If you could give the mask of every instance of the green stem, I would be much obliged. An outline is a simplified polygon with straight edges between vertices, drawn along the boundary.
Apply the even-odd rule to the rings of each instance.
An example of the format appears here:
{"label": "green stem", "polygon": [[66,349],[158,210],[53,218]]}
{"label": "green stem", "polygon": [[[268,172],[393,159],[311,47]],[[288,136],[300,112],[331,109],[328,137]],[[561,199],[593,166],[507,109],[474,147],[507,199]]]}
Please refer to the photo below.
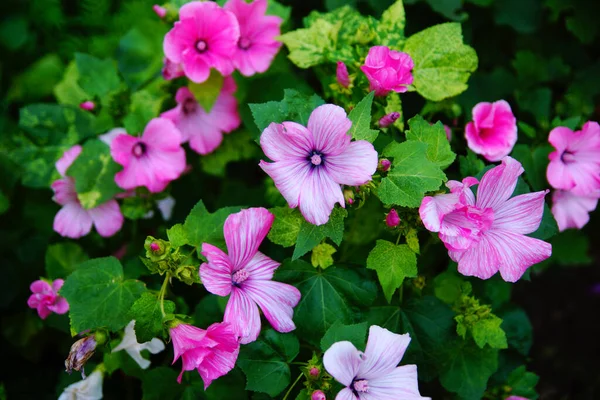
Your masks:
{"label": "green stem", "polygon": [[163,318],[167,315],[166,314],[164,308],[164,297],[166,293],[167,286],[170,279],[170,273],[167,272],[163,283],[159,293],[159,298],[161,311]]}
{"label": "green stem", "polygon": [[402,237],[402,233],[399,233],[398,237],[396,241],[396,245],[398,245],[401,237]]}
{"label": "green stem", "polygon": [[303,375],[302,372],[290,387],[286,393],[283,399],[281,400],[286,400],[292,391],[295,386],[300,380]]}

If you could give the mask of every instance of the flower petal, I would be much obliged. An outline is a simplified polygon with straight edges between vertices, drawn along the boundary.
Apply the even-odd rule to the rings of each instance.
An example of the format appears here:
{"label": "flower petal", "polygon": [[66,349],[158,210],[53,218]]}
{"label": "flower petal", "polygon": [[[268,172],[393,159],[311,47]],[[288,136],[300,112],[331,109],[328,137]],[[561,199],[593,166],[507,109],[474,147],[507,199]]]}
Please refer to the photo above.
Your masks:
{"label": "flower petal", "polygon": [[352,125],[352,122],[347,117],[346,113],[343,108],[332,104],[324,104],[313,110],[309,118],[308,125],[308,130],[313,134],[314,145],[315,149],[328,156],[338,155],[344,151],[350,143],[351,137],[348,132]]}
{"label": "flower petal", "polygon": [[207,258],[208,262],[201,265],[199,270],[200,278],[207,291],[220,296],[226,296],[230,294],[232,286],[232,280],[231,275],[233,271],[233,266],[230,261],[228,255],[216,247],[207,243],[203,243],[202,248],[202,254]]}
{"label": "flower petal", "polygon": [[501,165],[495,167],[486,172],[482,178],[477,190],[477,195],[476,206],[482,209],[489,208],[495,210],[502,204],[508,200],[514,191],[517,184],[518,177],[525,171],[519,162],[511,157],[506,156],[502,161]]}
{"label": "flower petal", "polygon": [[399,363],[408,347],[411,339],[409,334],[396,334],[386,329],[374,325],[369,328],[369,335],[366,349],[364,353],[363,362],[360,366],[358,373],[358,378],[370,380],[384,375],[393,370]]}
{"label": "flower petal", "polygon": [[549,190],[531,193],[516,196],[510,199],[499,207],[494,213],[494,221],[491,227],[509,230],[509,231],[522,234],[528,234],[537,230],[541,222],[544,208],[544,199]]}
{"label": "flower petal", "polygon": [[297,328],[292,320],[293,314],[293,309],[298,303],[301,297],[299,290],[293,286],[284,283],[267,280],[263,281],[249,280],[242,284],[242,290],[256,302],[271,325],[279,332],[289,332]]}
{"label": "flower petal", "polygon": [[83,209],[79,203],[73,202],[64,205],[55,216],[53,225],[53,229],[62,236],[65,237],[76,239],[86,235],[91,231],[92,225],[92,219],[86,210]]}
{"label": "flower petal", "polygon": [[249,275],[248,281],[261,280],[269,280],[273,278],[274,271],[279,267],[280,263],[271,259],[262,253],[258,251],[248,263],[247,263],[245,268]]}
{"label": "flower petal", "polygon": [[231,324],[232,329],[238,337],[241,344],[245,344],[250,343],[256,340],[260,332],[261,327],[261,323],[257,305],[241,289],[234,287],[232,289],[230,297],[225,310],[223,321]]}
{"label": "flower petal", "polygon": [[360,400],[360,398],[354,395],[353,391],[350,389],[346,387],[347,388],[344,388],[336,395],[335,400]]}
{"label": "flower petal", "polygon": [[173,151],[178,152],[181,148],[180,144],[181,142],[181,134],[170,119],[160,118],[153,118],[145,127],[142,138],[145,144],[153,148],[160,149],[164,151]]}
{"label": "flower petal", "polygon": [[371,379],[368,383],[369,387],[368,396],[365,397],[365,400],[395,400],[399,399],[406,400],[430,400],[430,398],[421,396],[418,387],[417,365],[406,365],[395,368],[392,372]]}
{"label": "flower petal", "polygon": [[92,209],[87,210],[89,215],[91,218],[98,233],[104,237],[110,237],[119,231],[122,227],[124,220],[123,215],[116,200],[111,200]]}
{"label": "flower petal", "polygon": [[55,164],[56,168],[61,176],[64,177],[68,169],[79,155],[82,151],[82,146],[76,145],[65,151],[60,159]]}
{"label": "flower petal", "polygon": [[38,293],[53,292],[51,285],[47,282],[43,280],[37,280],[33,282],[32,282],[30,286],[30,290],[34,293]]}
{"label": "flower petal", "polygon": [[273,161],[281,161],[293,159],[305,160],[311,153],[314,146],[314,142],[310,132],[302,125],[292,122],[285,122],[281,124],[273,123],[263,130],[260,139],[260,144],[266,156]]}
{"label": "flower petal", "polygon": [[231,215],[225,221],[223,230],[230,260],[235,269],[245,267],[248,262],[253,258],[262,242],[268,233],[274,220],[274,215],[265,208],[250,208]]}
{"label": "flower petal", "polygon": [[338,203],[345,208],[345,202],[340,185],[333,181],[324,168],[314,168],[306,178],[302,185],[300,193],[299,206],[301,212],[307,221],[315,225],[321,225],[327,223],[330,215],[336,203]]}
{"label": "flower petal", "polygon": [[589,219],[589,212],[595,210],[598,202],[598,198],[578,196],[569,191],[557,190],[553,192],[552,200],[553,199],[552,213],[557,222],[560,232],[570,228],[575,228],[580,229],[588,223]]}
{"label": "flower petal", "polygon": [[324,353],[323,362],[325,368],[329,374],[342,384],[347,387],[351,385],[353,380],[356,376],[362,361],[362,352],[358,351],[354,345],[347,341],[341,341],[335,343]]}
{"label": "flower petal", "polygon": [[363,140],[359,140],[350,143],[346,149],[341,153],[337,155],[326,157],[325,163],[325,167],[328,173],[336,183],[345,185],[356,186],[362,185],[370,181],[377,168],[378,160],[378,156],[372,144]]}
{"label": "flower petal", "polygon": [[55,301],[56,302],[52,305],[48,306],[49,309],[57,314],[64,314],[69,311],[69,305],[66,299],[62,297],[58,296]]}
{"label": "flower petal", "polygon": [[304,183],[311,173],[310,163],[305,160],[292,159],[285,161],[280,161],[269,163],[261,160],[259,165],[273,180],[277,188],[288,203],[291,208],[298,207],[300,200],[300,196]]}
{"label": "flower petal", "polygon": [[500,262],[500,257],[497,250],[488,238],[487,234],[482,234],[478,242],[474,244],[466,250],[453,251],[449,251],[450,258],[458,263],[458,272],[466,276],[475,276],[481,279],[488,279],[498,271]]}
{"label": "flower petal", "polygon": [[430,196],[424,197],[419,208],[419,215],[426,229],[432,232],[440,232],[442,221],[444,216],[454,210],[459,201],[459,196],[453,192],[449,194],[442,194],[431,197]]}

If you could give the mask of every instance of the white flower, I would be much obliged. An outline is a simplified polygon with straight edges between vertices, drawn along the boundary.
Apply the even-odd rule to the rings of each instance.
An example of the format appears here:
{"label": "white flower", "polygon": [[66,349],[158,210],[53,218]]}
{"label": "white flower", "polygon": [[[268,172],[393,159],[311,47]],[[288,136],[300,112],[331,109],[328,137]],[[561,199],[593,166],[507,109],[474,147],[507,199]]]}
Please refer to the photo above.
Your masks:
{"label": "white flower", "polygon": [[141,356],[141,350],[149,350],[151,354],[156,354],[166,349],[164,344],[159,338],[154,338],[149,342],[138,344],[134,329],[135,320],[132,320],[126,327],[124,336],[122,342],[112,350],[113,353],[118,351],[125,350],[137,363],[143,370],[150,366],[150,361]]}
{"label": "white flower", "polygon": [[100,400],[103,396],[102,392],[103,374],[100,370],[95,370],[92,374],[85,379],[70,385],[64,389],[58,400]]}
{"label": "white flower", "polygon": [[170,195],[165,198],[157,201],[157,206],[162,216],[165,221],[169,221],[171,218],[173,209],[175,205],[175,199],[171,196]]}

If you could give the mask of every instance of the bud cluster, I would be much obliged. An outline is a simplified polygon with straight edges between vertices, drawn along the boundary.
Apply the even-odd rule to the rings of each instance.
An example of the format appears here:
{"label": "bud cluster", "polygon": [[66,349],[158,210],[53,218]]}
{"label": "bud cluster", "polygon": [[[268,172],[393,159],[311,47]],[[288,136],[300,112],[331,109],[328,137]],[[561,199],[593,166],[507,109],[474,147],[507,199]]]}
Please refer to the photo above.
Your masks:
{"label": "bud cluster", "polygon": [[144,246],[146,250],[146,256],[141,260],[152,273],[156,273],[160,275],[167,273],[179,280],[189,285],[199,282],[198,273],[198,266],[191,263],[191,254],[185,255],[180,253],[180,247],[174,248],[170,242],[148,236],[145,241]]}

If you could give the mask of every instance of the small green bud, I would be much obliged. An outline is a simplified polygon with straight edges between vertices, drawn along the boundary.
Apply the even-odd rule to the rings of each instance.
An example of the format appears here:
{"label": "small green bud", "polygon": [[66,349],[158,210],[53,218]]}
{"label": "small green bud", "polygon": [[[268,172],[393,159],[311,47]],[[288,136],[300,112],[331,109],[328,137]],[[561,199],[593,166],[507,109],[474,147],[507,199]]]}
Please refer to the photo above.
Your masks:
{"label": "small green bud", "polygon": [[171,244],[167,241],[157,239],[149,235],[144,242],[144,247],[146,250],[146,257],[155,262],[163,260],[167,258],[170,252]]}

